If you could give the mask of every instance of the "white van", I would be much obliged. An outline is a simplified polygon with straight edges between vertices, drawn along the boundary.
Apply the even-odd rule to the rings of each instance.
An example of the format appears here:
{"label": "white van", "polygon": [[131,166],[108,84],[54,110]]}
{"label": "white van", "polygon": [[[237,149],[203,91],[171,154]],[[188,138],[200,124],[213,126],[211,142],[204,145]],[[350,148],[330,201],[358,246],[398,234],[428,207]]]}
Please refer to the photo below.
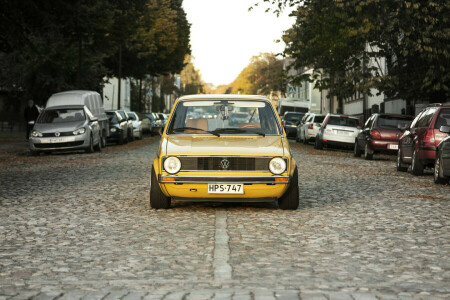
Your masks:
{"label": "white van", "polygon": [[106,145],[106,139],[109,135],[109,127],[108,120],[103,106],[102,99],[97,92],[77,90],[78,91],[68,91],[55,94],[50,97],[47,102],[46,107],[37,119],[30,137],[30,150],[34,153],[38,153],[43,151],[64,150],[85,150],[92,153],[95,149],[99,150]]}

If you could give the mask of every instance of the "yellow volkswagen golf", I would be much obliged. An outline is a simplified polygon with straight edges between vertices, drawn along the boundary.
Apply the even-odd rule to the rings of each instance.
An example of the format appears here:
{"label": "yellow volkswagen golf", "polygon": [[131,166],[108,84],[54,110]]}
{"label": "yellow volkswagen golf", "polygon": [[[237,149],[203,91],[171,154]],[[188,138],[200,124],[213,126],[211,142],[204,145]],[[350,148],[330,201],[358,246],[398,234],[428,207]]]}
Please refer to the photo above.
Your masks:
{"label": "yellow volkswagen golf", "polygon": [[180,201],[259,202],[268,202],[277,201],[281,209],[297,209],[299,202],[298,171],[277,113],[268,98],[260,96],[226,95],[193,95],[179,98],[176,102],[166,126],[163,131],[157,156],[154,160],[151,172],[150,204],[152,208],[169,208],[172,200]]}

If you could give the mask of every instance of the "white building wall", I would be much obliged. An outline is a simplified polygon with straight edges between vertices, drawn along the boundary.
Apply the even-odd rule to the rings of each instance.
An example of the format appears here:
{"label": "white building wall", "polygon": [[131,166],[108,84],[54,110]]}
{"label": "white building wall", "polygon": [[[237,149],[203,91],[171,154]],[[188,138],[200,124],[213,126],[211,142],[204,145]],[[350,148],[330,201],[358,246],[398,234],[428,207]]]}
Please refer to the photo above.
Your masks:
{"label": "white building wall", "polygon": [[354,115],[361,114],[363,110],[363,102],[361,101],[355,101],[357,102],[346,103],[344,104],[343,113],[349,115]]}
{"label": "white building wall", "polygon": [[[114,110],[118,109],[118,78],[109,78],[103,89],[103,102],[105,110]],[[128,111],[130,110],[131,100],[131,82],[129,78],[121,78],[121,98],[120,109]]]}

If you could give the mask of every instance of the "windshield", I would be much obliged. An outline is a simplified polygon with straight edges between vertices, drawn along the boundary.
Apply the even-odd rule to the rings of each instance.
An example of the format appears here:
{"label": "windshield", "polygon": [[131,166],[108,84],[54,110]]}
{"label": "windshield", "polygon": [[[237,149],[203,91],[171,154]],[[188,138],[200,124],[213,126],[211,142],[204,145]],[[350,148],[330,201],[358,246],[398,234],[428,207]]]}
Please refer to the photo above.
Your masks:
{"label": "windshield", "polygon": [[81,108],[77,109],[52,109],[44,110],[38,119],[37,123],[58,123],[73,122],[82,121],[86,120],[85,111]]}
{"label": "windshield", "polygon": [[322,123],[325,117],[326,116],[315,116],[314,121],[314,123]]}
{"label": "windshield", "polygon": [[359,119],[355,119],[346,117],[332,116],[330,116],[329,121],[328,119],[327,125],[336,125],[350,127],[355,127],[360,126],[360,122]]}
{"label": "windshield", "polygon": [[410,125],[413,119],[413,118],[396,117],[388,116],[380,116],[378,119],[378,127],[385,129],[398,129],[400,124],[400,128],[404,128],[406,124],[407,125]]}
{"label": "windshield", "polygon": [[218,135],[223,134],[241,134],[278,135],[281,131],[274,112],[271,105],[265,101],[251,100],[193,100],[179,102],[173,114],[168,130],[168,134],[180,134],[184,133],[195,134],[204,134],[207,132]]}
{"label": "windshield", "polygon": [[118,119],[116,113],[114,112],[106,112],[110,124],[116,124],[118,123]]}

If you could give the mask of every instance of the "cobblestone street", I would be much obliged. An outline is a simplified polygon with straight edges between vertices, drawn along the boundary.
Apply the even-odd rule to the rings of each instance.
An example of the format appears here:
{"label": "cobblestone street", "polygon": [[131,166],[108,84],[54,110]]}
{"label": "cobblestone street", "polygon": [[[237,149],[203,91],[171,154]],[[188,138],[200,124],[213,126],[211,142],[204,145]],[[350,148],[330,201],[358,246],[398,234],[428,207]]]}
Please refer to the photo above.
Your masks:
{"label": "cobblestone street", "polygon": [[89,154],[79,153],[31,156],[27,153],[0,155],[0,299],[287,299],[450,299],[450,185],[434,185],[430,170],[425,176],[416,177],[409,173],[396,172],[394,156],[375,156],[374,162],[355,158],[351,152],[336,150],[314,150],[312,146],[290,142],[299,169],[300,207],[294,211],[279,210],[276,204],[212,203],[173,203],[170,210],[154,210],[149,207],[150,169],[158,147],[159,138],[147,138],[127,145],[107,147],[100,153]]}

